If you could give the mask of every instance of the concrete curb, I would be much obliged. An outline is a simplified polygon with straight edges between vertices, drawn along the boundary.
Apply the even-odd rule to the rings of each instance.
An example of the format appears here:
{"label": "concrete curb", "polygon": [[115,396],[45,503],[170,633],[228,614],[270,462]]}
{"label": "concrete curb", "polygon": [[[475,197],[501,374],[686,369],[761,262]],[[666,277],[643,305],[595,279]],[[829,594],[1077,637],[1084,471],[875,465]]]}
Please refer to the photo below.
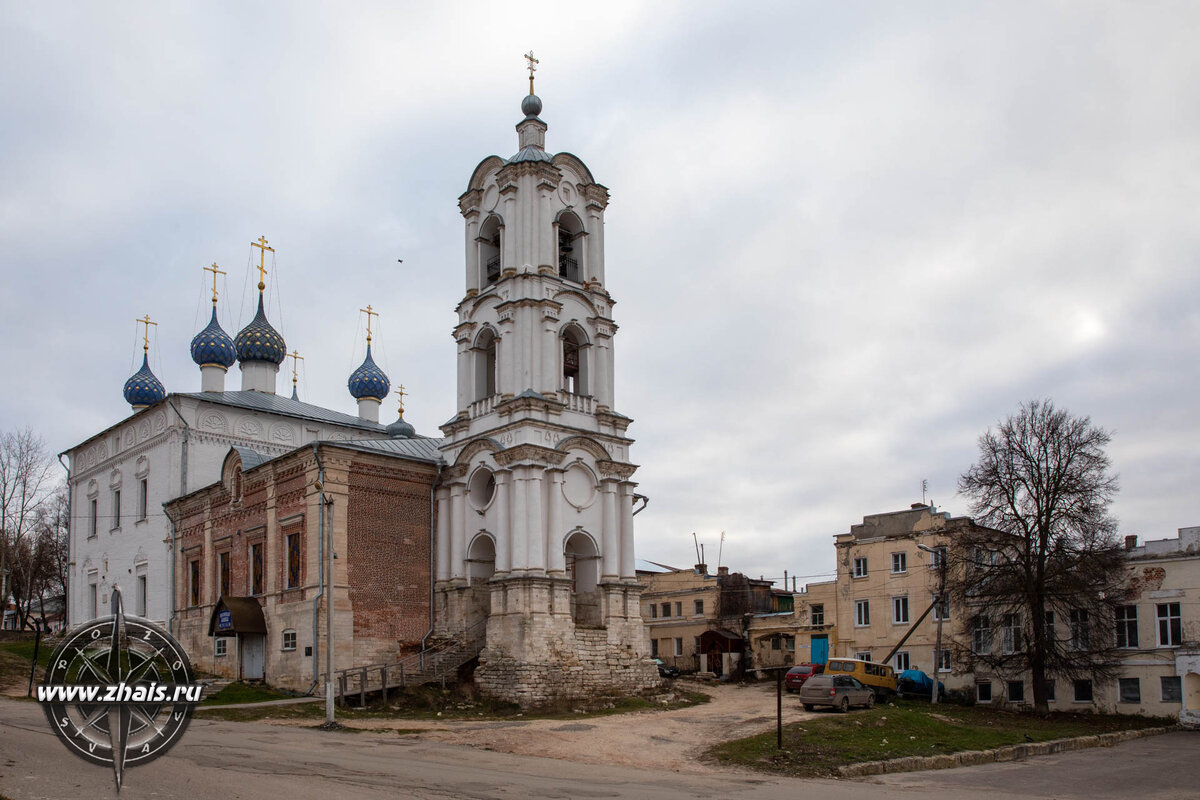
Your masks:
{"label": "concrete curb", "polygon": [[1122,731],[1087,736],[1013,745],[982,751],[968,751],[952,754],[909,757],[847,765],[837,768],[838,777],[855,778],[883,774],[949,768],[989,763],[1016,761],[1035,756],[1094,747],[1110,747],[1122,742],[1167,733],[1179,729],[1178,725]]}

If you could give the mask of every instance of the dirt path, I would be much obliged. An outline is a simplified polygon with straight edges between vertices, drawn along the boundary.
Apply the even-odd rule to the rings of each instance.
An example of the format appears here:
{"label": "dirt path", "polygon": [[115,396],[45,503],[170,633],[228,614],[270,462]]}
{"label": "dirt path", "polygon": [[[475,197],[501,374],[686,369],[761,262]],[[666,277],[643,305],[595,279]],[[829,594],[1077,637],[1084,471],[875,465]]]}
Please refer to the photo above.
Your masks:
{"label": "dirt path", "polygon": [[[562,759],[576,762],[706,772],[717,770],[698,759],[712,744],[775,729],[776,702],[774,685],[706,685],[694,687],[712,696],[710,703],[673,711],[651,711],[605,716],[582,714],[575,720],[518,720],[479,722],[453,720],[432,722],[408,720],[347,720],[349,726],[367,728],[420,729],[422,738],[509,753]],[[815,715],[804,711],[794,697],[784,694],[783,717],[785,723],[811,718]]]}

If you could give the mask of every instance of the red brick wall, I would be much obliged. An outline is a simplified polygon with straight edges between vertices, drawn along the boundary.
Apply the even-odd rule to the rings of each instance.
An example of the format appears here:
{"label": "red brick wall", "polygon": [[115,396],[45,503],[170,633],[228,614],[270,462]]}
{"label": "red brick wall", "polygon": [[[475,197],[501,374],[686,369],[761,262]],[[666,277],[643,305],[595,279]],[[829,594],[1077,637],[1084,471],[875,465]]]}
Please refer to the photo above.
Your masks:
{"label": "red brick wall", "polygon": [[348,559],[350,594],[354,609],[354,636],[396,641],[407,648],[417,647],[429,628],[430,598],[430,489],[435,476],[433,470],[419,471],[356,460],[349,472]]}

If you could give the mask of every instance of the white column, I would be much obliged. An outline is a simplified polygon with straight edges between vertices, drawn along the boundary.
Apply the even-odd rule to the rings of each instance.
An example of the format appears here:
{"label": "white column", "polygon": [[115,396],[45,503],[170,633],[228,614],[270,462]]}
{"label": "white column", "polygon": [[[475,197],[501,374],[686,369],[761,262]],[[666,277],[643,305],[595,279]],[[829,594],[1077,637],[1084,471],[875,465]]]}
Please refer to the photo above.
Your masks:
{"label": "white column", "polygon": [[634,530],[632,490],[634,485],[630,482],[624,480],[619,486],[617,497],[619,516],[620,577],[624,579],[634,579],[636,575],[634,548]]}
{"label": "white column", "polygon": [[591,394],[595,397],[597,403],[607,405],[612,409],[610,373],[609,364],[611,360],[610,339],[606,337],[597,336],[594,345],[589,349],[594,353],[590,378],[592,382]]}
{"label": "white column", "polygon": [[559,345],[556,333],[556,320],[542,318],[541,362],[539,379],[535,387],[548,396],[556,396],[561,383],[557,368],[557,352]]}
{"label": "white column", "polygon": [[465,545],[464,484],[458,483],[450,486],[450,502],[451,512],[450,535],[450,575],[452,579],[465,577]]}
{"label": "white column", "polygon": [[565,575],[565,557],[563,539],[565,534],[562,521],[562,491],[563,471],[558,469],[552,469],[545,472],[548,487],[547,498],[547,528],[545,537],[547,549],[547,569],[551,575]]}
{"label": "white column", "polygon": [[512,499],[510,536],[512,544],[511,561],[511,569],[516,570],[522,570],[528,567],[528,530],[526,508],[526,495],[525,486],[527,482],[524,467],[513,467],[513,477],[512,490],[510,495]]}
{"label": "white column", "polygon": [[603,479],[601,483],[602,503],[602,527],[601,580],[609,580],[618,578],[619,562],[619,550],[618,535],[620,523],[618,517],[617,506],[616,483],[615,479]]}
{"label": "white column", "polygon": [[530,478],[526,481],[527,497],[527,527],[528,567],[544,574],[546,563],[546,542],[542,476],[530,468]]}
{"label": "white column", "polygon": [[496,542],[496,549],[495,572],[500,573],[507,573],[511,568],[511,544],[512,532],[509,508],[509,501],[512,475],[508,470],[498,470],[494,473],[496,497],[494,503],[494,517],[496,521],[497,528],[495,532]]}
{"label": "white column", "polygon": [[436,552],[436,580],[441,581],[448,580],[450,576],[450,511],[449,490],[443,487],[437,490]]}
{"label": "white column", "polygon": [[480,286],[480,271],[479,256],[480,248],[476,240],[479,228],[479,215],[473,215],[467,222],[465,226],[465,265],[466,269],[465,280],[465,286],[466,290],[474,289],[478,290]]}

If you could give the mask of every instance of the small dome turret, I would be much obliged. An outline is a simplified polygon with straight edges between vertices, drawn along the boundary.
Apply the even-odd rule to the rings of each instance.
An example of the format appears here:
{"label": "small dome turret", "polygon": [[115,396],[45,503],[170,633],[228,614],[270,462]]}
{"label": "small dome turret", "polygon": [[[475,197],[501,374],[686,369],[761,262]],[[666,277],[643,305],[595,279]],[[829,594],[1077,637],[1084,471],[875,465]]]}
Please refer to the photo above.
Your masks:
{"label": "small dome turret", "polygon": [[218,322],[215,304],[211,319],[208,325],[192,339],[190,350],[193,361],[200,366],[217,366],[227,369],[236,362],[238,355],[234,342],[222,328]]}
{"label": "small dome turret", "polygon": [[286,345],[283,338],[267,321],[264,309],[263,298],[261,291],[256,315],[252,321],[238,333],[234,341],[237,358],[240,362],[255,361],[263,361],[278,365],[283,362],[286,354]]}
{"label": "small dome turret", "polygon": [[394,422],[387,426],[386,430],[388,435],[393,438],[412,438],[416,436],[416,431],[413,425],[404,420],[402,416]]}
{"label": "small dome turret", "polygon": [[143,363],[140,369],[126,381],[123,391],[124,398],[135,410],[147,407],[162,400],[167,396],[163,385],[152,372],[148,364],[148,353],[144,353]]}
{"label": "small dome turret", "polygon": [[352,396],[358,400],[371,399],[381,402],[388,394],[390,390],[390,381],[386,374],[375,364],[372,357],[370,344],[368,342],[366,357],[364,361],[351,375],[348,380],[348,388]]}
{"label": "small dome turret", "polygon": [[531,93],[525,96],[521,103],[521,111],[527,118],[532,117],[537,117],[541,112],[543,107],[541,99],[536,95]]}

